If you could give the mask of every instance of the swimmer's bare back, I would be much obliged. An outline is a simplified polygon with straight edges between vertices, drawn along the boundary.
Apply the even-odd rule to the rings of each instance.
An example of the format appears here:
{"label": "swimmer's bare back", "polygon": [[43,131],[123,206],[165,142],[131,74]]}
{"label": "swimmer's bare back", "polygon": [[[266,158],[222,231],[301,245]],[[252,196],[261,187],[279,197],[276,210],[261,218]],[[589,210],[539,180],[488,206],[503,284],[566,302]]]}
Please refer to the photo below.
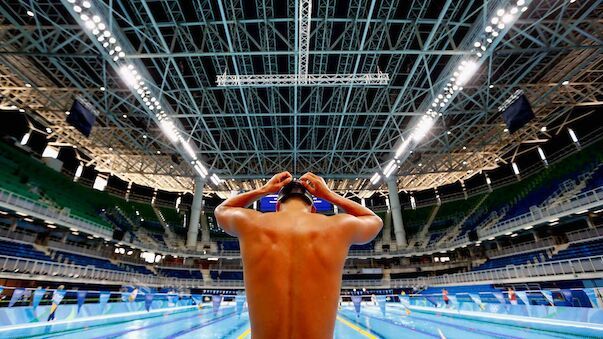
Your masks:
{"label": "swimmer's bare back", "polygon": [[[311,173],[307,173],[299,179],[309,192],[316,197],[329,201],[345,210],[347,214],[329,216],[313,213],[308,209],[299,208],[282,209],[273,213],[264,213],[244,208],[261,197],[276,192],[293,179],[287,171],[276,175],[263,187],[228,199],[217,208],[215,214],[217,222],[228,233],[239,238],[243,263],[245,284],[253,339],[274,338],[332,338],[335,324],[344,264],[350,245],[367,243],[377,235],[382,227],[382,220],[368,209],[329,190],[323,179]],[[294,202],[302,204],[301,200]]]}

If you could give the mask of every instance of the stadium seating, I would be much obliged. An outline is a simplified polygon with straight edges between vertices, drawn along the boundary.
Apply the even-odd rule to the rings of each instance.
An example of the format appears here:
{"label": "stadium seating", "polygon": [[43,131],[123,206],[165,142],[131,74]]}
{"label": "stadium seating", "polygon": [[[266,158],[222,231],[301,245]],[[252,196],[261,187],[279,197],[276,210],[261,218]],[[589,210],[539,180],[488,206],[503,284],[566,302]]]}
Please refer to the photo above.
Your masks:
{"label": "stadium seating", "polygon": [[56,255],[55,258],[61,257],[63,261],[67,260],[71,263],[78,265],[85,266],[93,266],[97,268],[104,269],[119,271],[125,271],[125,269],[119,266],[112,263],[107,259],[102,259],[68,252],[60,251],[55,251]]}
{"label": "stadium seating", "polygon": [[238,240],[220,240],[222,241],[217,241],[219,251],[240,251],[240,248]]}
{"label": "stadium seating", "polygon": [[549,259],[549,261],[553,261],[562,260],[585,257],[603,255],[603,241],[600,239],[596,240],[570,244],[568,248],[560,251]]}
{"label": "stadium seating", "polygon": [[155,274],[153,272],[148,269],[144,266],[131,264],[123,263],[121,263],[121,265],[126,271],[143,274],[151,275]]}
{"label": "stadium seating", "polygon": [[52,261],[52,259],[44,253],[34,249],[32,245],[15,242],[8,241],[4,240],[0,240],[0,255],[18,257],[39,260],[48,261]]}
{"label": "stadium seating", "polygon": [[534,262],[536,259],[538,262],[545,261],[540,258],[545,257],[546,259],[546,250],[541,250],[532,252],[519,254],[497,258],[489,260],[475,268],[473,270],[477,271],[505,267],[509,265],[520,265]]}
{"label": "stadium seating", "polygon": [[209,272],[212,279],[213,280],[243,280],[243,272],[241,271],[213,271],[213,270]]}
{"label": "stadium seating", "polygon": [[202,280],[202,276],[201,272],[197,269],[170,269],[162,268],[157,271],[163,276],[184,279],[195,279]]}
{"label": "stadium seating", "polygon": [[349,251],[373,251],[374,249],[374,243],[372,240],[371,242],[364,244],[359,245],[355,244],[350,247]]}

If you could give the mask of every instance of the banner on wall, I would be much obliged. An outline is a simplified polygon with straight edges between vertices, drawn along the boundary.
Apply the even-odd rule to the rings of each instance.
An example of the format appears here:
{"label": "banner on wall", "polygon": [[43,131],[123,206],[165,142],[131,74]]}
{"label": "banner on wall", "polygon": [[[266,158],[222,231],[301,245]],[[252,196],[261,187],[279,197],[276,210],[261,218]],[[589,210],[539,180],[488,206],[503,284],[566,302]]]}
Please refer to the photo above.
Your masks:
{"label": "banner on wall", "polygon": [[386,312],[386,296],[384,295],[378,295],[376,298],[378,304],[383,316],[385,316]]}
{"label": "banner on wall", "polygon": [[25,289],[23,288],[16,288],[13,292],[12,296],[9,303],[8,307],[12,307],[18,301],[19,301],[24,294],[25,293]]}
{"label": "banner on wall", "polygon": [[33,292],[32,305],[33,309],[35,310],[44,296],[46,292],[46,290],[44,289],[37,289]]}
{"label": "banner on wall", "polygon": [[146,293],[144,296],[145,303],[145,307],[146,311],[149,311],[154,297],[154,294],[152,293]]}
{"label": "banner on wall", "polygon": [[170,307],[174,307],[176,304],[177,299],[178,301],[178,295],[174,293],[171,293],[167,295],[168,302],[168,306]]}
{"label": "banner on wall", "polygon": [[87,291],[83,291],[79,290],[77,292],[77,313],[79,314],[81,308],[85,301],[85,298],[87,294]]}
{"label": "banner on wall", "polygon": [[107,291],[100,291],[99,297],[99,301],[101,313],[104,312],[105,307],[110,297],[111,292]]}
{"label": "banner on wall", "polygon": [[353,304],[357,315],[361,314],[360,313],[361,306],[362,296],[354,295],[355,296],[351,296],[352,302]]}
{"label": "banner on wall", "polygon": [[222,300],[222,296],[220,295],[212,295],[212,305],[213,313],[216,314],[217,314],[218,311]]}

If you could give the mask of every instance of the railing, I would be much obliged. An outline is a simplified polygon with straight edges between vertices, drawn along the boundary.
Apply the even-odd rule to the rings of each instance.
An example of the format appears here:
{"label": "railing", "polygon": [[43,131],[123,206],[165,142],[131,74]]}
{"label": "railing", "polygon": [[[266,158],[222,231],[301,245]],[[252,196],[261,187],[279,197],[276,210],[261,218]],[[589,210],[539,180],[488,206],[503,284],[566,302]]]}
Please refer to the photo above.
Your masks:
{"label": "railing", "polygon": [[545,280],[553,280],[579,278],[585,274],[595,274],[598,276],[603,276],[603,256],[589,257],[558,261],[511,266],[489,270],[475,271],[430,277],[422,277],[414,279],[391,280],[391,288],[402,287],[433,286],[444,285],[456,285],[482,283],[498,283],[512,280],[525,281],[531,278],[536,278],[540,281]]}
{"label": "railing", "polygon": [[22,232],[18,230],[12,231],[8,229],[4,228],[0,228],[0,237],[19,241],[30,244],[34,242],[36,238],[36,235],[31,233]]}
{"label": "railing", "polygon": [[523,228],[529,227],[546,222],[549,220],[556,219],[567,215],[603,205],[603,187],[599,187],[593,190],[581,193],[573,197],[562,200],[559,204],[554,206],[541,208],[534,208],[529,212],[519,216],[500,222],[485,230],[478,230],[478,235],[482,238],[497,236]]}
{"label": "railing", "polygon": [[533,241],[512,246],[508,246],[498,250],[487,251],[486,253],[490,259],[494,259],[499,257],[530,252],[541,249],[550,248],[556,245],[554,238],[551,237],[543,239],[537,241]]}
{"label": "railing", "polygon": [[603,227],[596,228],[591,228],[573,231],[566,234],[568,239],[570,243],[573,242],[578,242],[586,240],[592,240],[603,237]]}
{"label": "railing", "polygon": [[0,187],[0,205],[12,209],[16,208],[26,213],[31,214],[39,218],[59,224],[74,228],[109,239],[112,237],[112,232],[107,227],[83,218],[73,215],[68,210],[60,210],[47,204],[24,197],[4,189]]}
{"label": "railing", "polygon": [[[345,287],[410,287],[504,282],[509,280],[524,281],[534,278],[541,280],[553,280],[573,278],[584,278],[583,274],[603,275],[603,256],[590,257],[542,263],[511,266],[491,270],[477,271],[411,279],[395,279],[388,282],[384,280],[344,280],[341,284]],[[39,275],[45,279],[54,278],[63,281],[71,280],[76,281],[88,280],[97,283],[143,284],[148,286],[197,288],[198,287],[224,287],[243,288],[243,281],[227,280],[207,282],[195,279],[181,279],[102,269],[91,266],[84,266],[6,256],[0,256],[0,275],[13,278],[24,279],[39,279]]]}
{"label": "railing", "polygon": [[[592,190],[581,193],[573,197],[563,200],[556,206],[541,208],[534,208],[530,212],[496,224],[484,230],[478,230],[478,237],[482,240],[547,222],[547,220],[562,217],[584,209],[598,207],[603,205],[603,186]],[[17,209],[44,219],[70,227],[74,227],[83,231],[109,239],[112,237],[111,231],[101,225],[76,216],[72,216],[40,202],[23,197],[0,188],[0,204],[8,208]],[[363,258],[368,257],[387,257],[428,254],[450,250],[471,244],[466,234],[439,246],[432,246],[422,249],[410,248],[389,252],[359,251],[353,251],[349,253],[349,257]],[[233,258],[240,257],[240,251],[226,251],[216,252],[179,249],[172,249],[165,246],[150,246],[138,240],[131,245],[144,250],[172,254],[180,256],[201,257],[228,257]]]}

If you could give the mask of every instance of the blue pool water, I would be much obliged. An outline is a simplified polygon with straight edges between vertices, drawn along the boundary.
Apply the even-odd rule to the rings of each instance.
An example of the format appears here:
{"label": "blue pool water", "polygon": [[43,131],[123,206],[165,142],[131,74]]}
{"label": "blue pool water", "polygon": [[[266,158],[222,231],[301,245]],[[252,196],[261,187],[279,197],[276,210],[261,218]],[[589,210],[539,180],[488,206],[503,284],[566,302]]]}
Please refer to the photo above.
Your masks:
{"label": "blue pool water", "polygon": [[[50,325],[4,331],[0,328],[0,337],[6,338],[173,338],[249,338],[249,318],[247,312],[237,315],[233,305],[221,308],[215,315],[209,307],[200,310],[192,308],[126,317],[117,317],[76,322],[60,323]],[[528,322],[499,324],[470,319],[462,319],[432,313],[413,311],[408,316],[398,304],[388,304],[386,316],[382,315],[378,307],[370,305],[363,305],[361,315],[357,317],[352,307],[343,307],[339,312],[335,330],[335,338],[461,338],[571,338],[600,337],[603,333],[578,327],[566,326],[562,332],[555,330],[537,329]]]}

